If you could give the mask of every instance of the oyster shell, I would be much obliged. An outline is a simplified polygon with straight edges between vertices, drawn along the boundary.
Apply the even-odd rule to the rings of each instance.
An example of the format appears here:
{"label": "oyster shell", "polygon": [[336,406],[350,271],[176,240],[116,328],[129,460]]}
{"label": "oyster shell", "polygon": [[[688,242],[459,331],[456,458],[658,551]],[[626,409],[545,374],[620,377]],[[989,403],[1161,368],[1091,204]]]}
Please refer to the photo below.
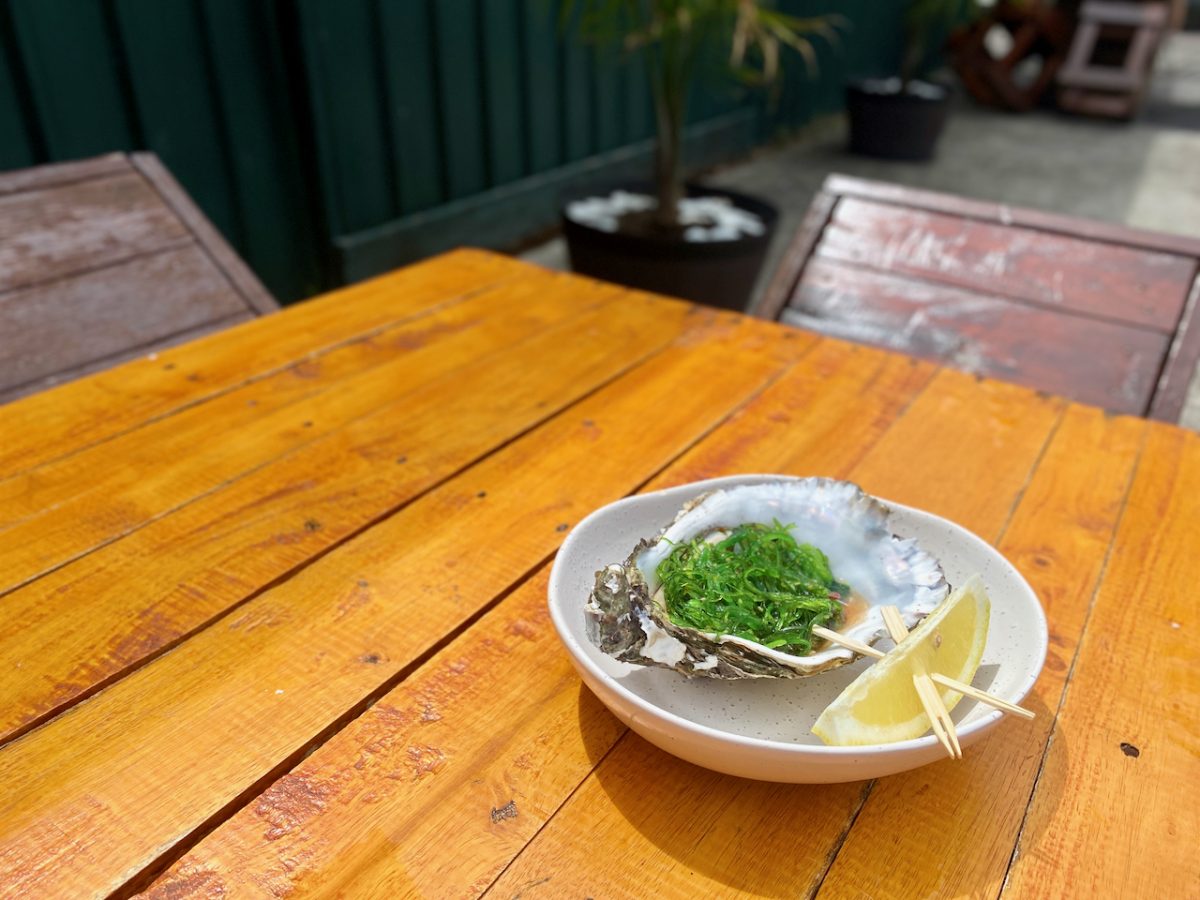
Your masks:
{"label": "oyster shell", "polygon": [[805,656],[791,655],[736,636],[705,633],[669,622],[657,573],[658,564],[670,554],[673,545],[716,531],[726,531],[745,523],[788,523],[797,542],[812,544],[824,552],[837,579],[851,586],[862,601],[862,618],[839,625],[839,632],[871,645],[887,633],[878,607],[896,605],[910,628],[937,606],[950,590],[939,563],[912,540],[895,537],[888,528],[888,509],[852,483],[823,478],[806,478],[741,485],[705,494],[690,502],[658,536],[640,541],[626,561],[600,569],[585,609],[587,635],[602,651],[626,662],[672,668],[685,674],[728,679],[752,677],[795,677],[816,674],[853,661],[858,655],[838,646],[824,646]]}

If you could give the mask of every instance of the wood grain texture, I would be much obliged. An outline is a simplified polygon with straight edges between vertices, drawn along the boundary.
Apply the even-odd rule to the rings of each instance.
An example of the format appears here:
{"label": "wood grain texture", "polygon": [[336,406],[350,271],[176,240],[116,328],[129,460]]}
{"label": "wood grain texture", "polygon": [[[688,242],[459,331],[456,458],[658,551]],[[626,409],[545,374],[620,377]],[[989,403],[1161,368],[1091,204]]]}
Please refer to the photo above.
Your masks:
{"label": "wood grain texture", "polygon": [[[498,895],[592,896],[602,886],[619,895],[640,896],[645,892],[646,872],[653,872],[653,894],[665,897],[724,896],[740,892],[760,896],[808,896],[815,890],[865,798],[865,785],[762,785],[700,770],[673,760],[631,733],[597,768],[492,887]],[[881,496],[924,507],[991,537],[999,531],[1059,416],[1060,403],[1037,399],[1028,391],[941,371],[863,457],[841,473]],[[751,414],[716,434],[711,444],[718,446]],[[595,846],[622,847],[620,854],[596,854]],[[989,482],[988,492],[963,489],[982,480]],[[804,467],[802,452],[790,464]],[[722,462],[736,467],[736,458]],[[804,431],[800,422],[790,430]]]}
{"label": "wood grain texture", "polygon": [[0,406],[62,386],[82,377],[118,366],[128,361],[160,353],[193,340],[231,328],[254,318],[253,313],[244,309],[222,318],[209,320],[195,326],[172,332],[148,344],[130,348],[124,348],[112,354],[93,359],[67,369],[58,370],[51,375],[0,392]]}
{"label": "wood grain texture", "polygon": [[820,190],[814,197],[795,236],[790,241],[769,282],[753,312],[756,316],[770,320],[778,319],[782,310],[792,297],[804,274],[805,268],[838,200],[835,195]]}
{"label": "wood grain texture", "polygon": [[134,258],[62,281],[0,293],[0,333],[21,338],[0,342],[0,392],[43,381],[55,373],[73,370],[100,359],[107,359],[204,324],[224,320],[245,311],[245,304],[206,255],[193,244]]}
{"label": "wood grain texture", "polygon": [[1168,334],[1174,330],[1195,270],[1195,260],[1185,256],[1107,244],[1011,226],[979,222],[952,215],[909,209],[853,198],[840,199],[815,251],[818,256],[979,291],[1037,302],[1048,307],[1153,328]]}
{"label": "wood grain texture", "polygon": [[[332,740],[180,862],[152,894],[198,896],[218,882],[235,891],[293,890],[299,895],[328,891],[445,894],[480,892],[615,741],[622,729],[574,679],[545,617],[544,572],[408,681],[383,698],[377,707]],[[705,407],[707,391],[697,405],[677,393],[680,383],[691,383],[709,365],[700,346],[669,350],[511,448],[531,444],[507,460],[509,449],[461,476],[463,496],[485,489],[489,502],[528,493],[550,473],[565,525],[589,510],[579,490],[591,493],[616,483],[632,487],[647,465],[659,465],[730,406],[730,396],[716,410]],[[661,450],[629,449],[627,429],[645,403],[663,410],[680,401],[692,408],[688,426]],[[782,364],[805,351],[812,339],[791,336],[777,348],[764,347],[762,337],[771,331],[758,326],[715,341],[708,348],[757,367]],[[262,822],[291,816],[290,783],[337,790],[341,800],[311,811],[302,826],[264,842]],[[498,730],[489,712],[498,704],[529,709],[518,728]],[[412,740],[398,739],[395,711],[417,708]],[[434,763],[417,779],[391,777],[397,764],[409,768],[427,757]],[[529,463],[550,446],[569,448],[567,461]],[[589,460],[587,485],[572,481],[572,465],[580,452]],[[462,525],[473,533],[486,533],[481,510]],[[371,821],[371,830],[345,831],[347,820]],[[492,815],[513,800],[517,812]],[[477,699],[487,698],[476,713],[467,712]],[[503,658],[494,664],[475,655]]]}
{"label": "wood grain texture", "polygon": [[106,364],[110,365],[176,343],[179,337],[230,326],[252,315],[276,310],[275,302],[152,153],[130,156],[106,156],[9,179],[8,191],[0,190],[0,402],[50,387]]}
{"label": "wood grain texture", "polygon": [[[521,332],[502,331],[492,342],[483,324],[496,313],[517,314],[527,306],[541,310],[551,318],[562,318],[573,312],[563,299],[580,295],[580,307],[603,298],[595,287],[569,288],[570,293],[556,292],[537,282],[501,293],[485,291],[424,316],[408,318],[392,328],[379,329],[368,338],[341,343],[324,353],[307,355],[280,370],[83,451],[0,483],[1,530],[41,511],[53,513],[69,501],[126,484],[136,487],[142,473],[130,470],[127,463],[197,441],[212,454],[206,463],[203,453],[194,453],[172,479],[180,496],[205,487],[206,480],[192,475],[211,469],[212,478],[237,471],[244,463],[264,460],[291,443],[306,441],[369,409],[407,382],[388,367],[419,376],[421,369],[412,365],[413,351],[445,341],[442,352],[428,354],[434,367],[468,366],[478,354],[494,351]],[[290,440],[276,431],[276,445],[266,438],[278,425],[273,416],[291,417],[292,406],[305,400],[334,405],[317,419],[318,408],[306,410],[313,423]],[[216,424],[239,431],[219,444],[201,440]],[[343,397],[329,392],[344,380],[352,381]],[[157,502],[160,508],[168,507],[170,494],[161,494]],[[609,288],[609,300],[619,295]]]}
{"label": "wood grain texture", "polygon": [[820,898],[897,897],[993,897],[998,896],[1095,591],[1098,584],[1147,426],[1142,420],[1109,417],[1095,410],[1072,406],[1067,412],[996,547],[1028,577],[1044,607],[1051,626],[1050,645],[1045,667],[1032,695],[1023,704],[1037,712],[1034,722],[1007,721],[961,761],[948,761],[877,781],[820,889]]}
{"label": "wood grain texture", "polygon": [[[454,257],[430,265],[401,292],[349,293],[307,333],[284,312],[271,323],[296,352],[269,362],[271,328],[241,345],[248,374],[210,349],[197,354],[228,380],[179,386],[137,363],[58,391],[78,403],[82,387],[100,381],[118,407],[143,382],[165,390],[105,441],[108,446],[253,387],[312,354],[316,376],[375,398],[324,431],[160,518],[3,598],[0,672],[20,672],[21,687],[0,697],[0,711],[19,707],[0,741],[0,891],[26,896],[124,895],[147,886],[159,897],[362,895],[635,896],[1052,896],[1105,893],[1189,896],[1200,883],[1192,852],[1200,820],[1186,799],[1200,780],[1194,723],[1200,714],[1189,644],[1200,510],[1200,439],[1179,430],[1072,406],[1044,394],[739,316],[703,311],[473,255],[491,294],[437,293],[438,278],[454,283]],[[762,785],[691,768],[625,731],[573,677],[544,612],[546,562],[573,522],[619,495],[721,474],[757,470],[850,477],[874,493],[955,519],[993,541],[1030,577],[1048,609],[1052,636],[1046,667],[1029,701],[1039,719],[1005,723],[967,757],[873,783],[818,787]],[[156,467],[203,473],[197,443],[145,464],[151,482]],[[67,460],[89,453],[87,430],[60,435],[43,458]],[[58,491],[52,465],[27,490],[71,505],[81,479]],[[486,356],[476,331],[521,339]],[[390,391],[372,379],[409,356]],[[282,381],[261,395],[289,406]],[[39,519],[16,491],[6,503]],[[395,301],[407,314],[362,311]],[[129,485],[114,492],[154,508]],[[255,454],[231,438],[233,456]]]}
{"label": "wood grain texture", "polygon": [[191,239],[186,229],[140,176],[131,173],[0,196],[0,293],[33,284],[60,279],[94,267],[108,265],[133,256],[184,243]]}
{"label": "wood grain texture", "polygon": [[[493,885],[492,894],[502,897],[649,896],[665,898],[714,897],[807,897],[827,863],[825,856],[838,840],[846,814],[860,802],[867,784],[783,785],[733,778],[679,761],[629,732]],[[620,848],[613,852],[601,852],[600,847]]]}
{"label": "wood grain texture", "polygon": [[1004,298],[814,258],[805,270],[803,282],[781,318],[785,323],[854,341],[882,346],[944,363],[966,371],[1046,390],[1119,412],[1141,415],[1148,409],[1170,341],[1169,335],[1107,321],[1059,313]]}
{"label": "wood grain texture", "polygon": [[1066,403],[1008,384],[983,380],[949,370],[940,370],[933,380],[850,475],[870,494],[924,509],[957,522],[992,541],[1001,530],[1027,482]]}
{"label": "wood grain texture", "polygon": [[[0,792],[12,799],[0,839],[0,872],[6,883],[34,893],[117,889],[263,777],[295,764],[305,747],[358,710],[367,697],[553,552],[570,522],[642,481],[766,383],[782,364],[776,355],[739,345],[740,332],[764,327],[735,316],[703,313],[696,320],[703,329],[548,424],[506,447],[446,486],[422,498],[109,689],[0,751]],[[536,406],[564,365],[584,366],[591,352],[613,364],[612,334],[579,332],[573,342],[557,339],[557,358],[509,357],[521,380],[497,388],[496,399]],[[716,351],[737,363],[720,383],[703,378]],[[54,837],[67,819],[87,852],[62,846]],[[629,321],[614,327],[642,333],[647,326]],[[71,853],[70,865],[53,863],[58,851]],[[647,402],[663,414],[646,419]]]}
{"label": "wood grain texture", "polygon": [[6,437],[0,445],[0,479],[10,477],[69,453],[73,453],[285,367],[309,355],[318,354],[357,339],[369,339],[374,332],[501,283],[519,273],[529,277],[556,277],[502,256],[475,251],[457,251],[432,261],[326,295],[320,299],[291,307],[269,322],[257,321],[185,346],[128,363],[116,370],[0,407],[0,430]]}
{"label": "wood grain texture", "polygon": [[[279,780],[176,865],[142,896],[150,898],[206,897],[225,893],[251,897],[332,895],[389,897],[475,895],[484,889],[625,730],[581,683],[559,645],[544,602],[549,570],[545,567],[503,604],[361,716],[315,754]],[[501,704],[512,712],[498,730],[494,710]]]}
{"label": "wood grain texture", "polygon": [[827,339],[723,427],[720,433],[702,442],[649,484],[647,489],[658,489],[739,472],[776,472],[807,476],[846,477],[928,384],[936,371],[930,363],[865,347]]}
{"label": "wood grain texture", "polygon": [[1128,246],[1191,257],[1200,257],[1200,240],[1182,235],[1139,229],[1107,222],[1064,215],[887,183],[833,173],[826,178],[821,190],[834,194],[860,198],[871,201],[929,210],[994,223],[1009,224],[1038,231],[1075,236],[1106,243]]}
{"label": "wood grain texture", "polygon": [[0,173],[0,195],[12,194],[125,173],[129,170],[128,160],[123,153],[110,153],[89,159],[43,165]]}
{"label": "wood grain texture", "polygon": [[1158,896],[1194,896],[1200,888],[1200,861],[1194,852],[1200,819],[1194,799],[1200,786],[1200,689],[1195,673],[1195,630],[1198,624],[1194,587],[1200,577],[1200,437],[1191,432],[1155,425],[1151,429],[1078,653],[1022,830],[1019,848],[1002,896],[1143,895],[1150,889]]}
{"label": "wood grain texture", "polygon": [[755,314],[827,334],[893,348],[1123,412],[1177,419],[1200,348],[1195,319],[1200,241],[831,174],[817,195]]}
{"label": "wood grain texture", "polygon": [[[537,314],[525,319],[521,310],[528,306],[552,320],[572,311],[562,298],[537,286],[495,297],[484,293],[432,316],[401,325],[394,334],[385,330],[370,341],[352,342],[315,359],[306,359],[278,373],[67,458],[0,484],[0,533],[6,537],[0,548],[0,590],[19,585],[225,486],[253,470],[400,399],[447,372],[474,368],[482,356],[509,354],[527,330],[538,326]],[[508,327],[490,327],[497,312],[515,317]],[[214,426],[223,430],[220,441],[211,440]],[[607,288],[609,300],[619,293]]]}
{"label": "wood grain texture", "polygon": [[[660,348],[679,332],[686,314],[684,305],[627,301],[625,325],[610,325],[616,288],[586,285],[574,291],[575,306],[543,291],[536,299],[514,289],[506,298],[480,297],[498,319],[470,317],[469,303],[453,308],[423,332],[394,335],[377,347],[400,358],[380,372],[394,387],[369,410],[171,515],[160,518],[4,598],[9,617],[0,628],[0,671],[8,664],[22,673],[0,687],[0,738],[13,735],[114,678],[388,513],[507,439]],[[558,364],[562,383],[532,402],[515,353],[536,356],[539,366]],[[643,342],[636,353],[604,357],[602,348],[571,348],[572,337],[596,343],[629,337],[631,329],[654,324],[657,337]],[[83,607],[89,615],[64,632],[62,621]],[[441,331],[447,335],[420,348],[419,339]],[[138,592],[127,590],[131,579],[140,582]],[[462,357],[480,363],[462,369]],[[446,415],[458,424],[447,430]]]}
{"label": "wood grain texture", "polygon": [[135,153],[130,156],[131,164],[154,188],[162,200],[184,224],[203,250],[213,261],[247,305],[261,315],[279,310],[279,305],[255,274],[237,254],[221,234],[203,214],[160,160],[153,153]]}

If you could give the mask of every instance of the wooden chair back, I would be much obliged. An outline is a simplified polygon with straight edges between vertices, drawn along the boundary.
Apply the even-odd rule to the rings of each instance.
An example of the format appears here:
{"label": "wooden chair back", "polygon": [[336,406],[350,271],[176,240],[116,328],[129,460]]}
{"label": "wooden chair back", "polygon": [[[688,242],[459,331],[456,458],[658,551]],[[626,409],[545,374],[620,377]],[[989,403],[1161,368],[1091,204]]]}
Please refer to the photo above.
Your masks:
{"label": "wooden chair back", "polygon": [[0,403],[277,309],[273,298],[152,153],[113,154],[83,161],[49,165],[0,174]]}
{"label": "wooden chair back", "polygon": [[[1058,74],[1059,105],[1068,111],[1117,118],[1131,118],[1136,112],[1151,80],[1154,59],[1170,21],[1170,10],[1166,2],[1122,2],[1118,0],[1088,0],[1080,7],[1078,24],[1067,60]],[[1109,41],[1108,53],[1114,58],[1101,60],[1095,58],[1103,40]]]}
{"label": "wooden chair back", "polygon": [[833,174],[824,182],[755,312],[760,316],[850,340],[894,349],[978,374],[1008,380],[1119,412],[1178,421],[1200,353],[1200,241]]}

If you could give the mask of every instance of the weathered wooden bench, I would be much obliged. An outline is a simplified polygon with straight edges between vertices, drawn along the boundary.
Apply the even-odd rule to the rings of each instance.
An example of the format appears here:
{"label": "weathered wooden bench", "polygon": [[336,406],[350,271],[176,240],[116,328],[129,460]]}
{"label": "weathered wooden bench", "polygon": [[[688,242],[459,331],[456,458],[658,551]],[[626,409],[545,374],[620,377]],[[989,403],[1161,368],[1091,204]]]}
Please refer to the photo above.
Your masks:
{"label": "weathered wooden bench", "polygon": [[1200,241],[833,174],[823,184],[756,311],[757,315],[859,342],[891,348],[977,373],[1026,385],[1120,412],[1178,421],[1190,378],[1200,359],[1200,326],[1196,322],[1200,293]]}
{"label": "weathered wooden bench", "polygon": [[277,303],[152,153],[110,155],[0,174],[0,403],[279,308]]}

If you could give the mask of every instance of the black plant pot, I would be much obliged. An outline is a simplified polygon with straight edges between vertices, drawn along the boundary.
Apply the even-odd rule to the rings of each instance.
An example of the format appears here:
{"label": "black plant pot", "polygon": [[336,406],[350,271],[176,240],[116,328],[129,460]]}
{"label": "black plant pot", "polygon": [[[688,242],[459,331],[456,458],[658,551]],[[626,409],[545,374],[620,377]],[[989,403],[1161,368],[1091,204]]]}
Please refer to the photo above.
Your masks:
{"label": "black plant pot", "polygon": [[[573,270],[578,273],[632,287],[669,295],[717,307],[741,311],[748,305],[756,278],[762,268],[777,219],[777,210],[763,201],[735,192],[689,185],[688,196],[723,196],[732,201],[734,205],[758,216],[764,224],[764,234],[726,241],[688,242],[679,237],[663,235],[642,235],[603,231],[567,217],[564,210],[561,220]],[[607,195],[613,188],[609,187],[580,193],[576,198]],[[646,185],[624,186],[628,189],[642,193],[654,193]]]}
{"label": "black plant pot", "polygon": [[928,160],[933,156],[949,110],[950,91],[946,86],[925,82],[913,82],[906,91],[901,92],[899,79],[864,79],[847,85],[846,103],[850,126],[850,148],[852,152],[875,157],[899,160]]}

